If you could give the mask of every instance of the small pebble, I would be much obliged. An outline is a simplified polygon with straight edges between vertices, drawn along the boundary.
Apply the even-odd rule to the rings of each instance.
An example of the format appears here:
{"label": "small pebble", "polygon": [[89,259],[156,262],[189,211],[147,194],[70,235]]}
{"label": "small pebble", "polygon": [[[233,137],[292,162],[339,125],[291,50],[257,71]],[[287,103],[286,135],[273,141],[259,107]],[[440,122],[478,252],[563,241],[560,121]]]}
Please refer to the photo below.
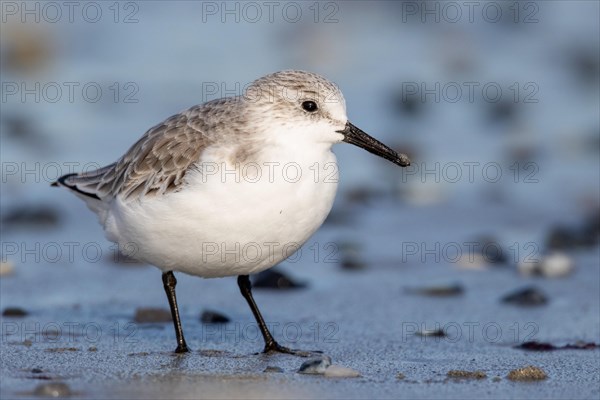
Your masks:
{"label": "small pebble", "polygon": [[268,373],[282,373],[285,371],[281,368],[276,366],[267,366],[263,372]]}
{"label": "small pebble", "polygon": [[1,261],[0,264],[0,276],[7,276],[11,275],[14,271],[14,264],[10,261],[6,260],[8,261]]}
{"label": "small pebble", "polygon": [[600,62],[597,60],[596,51],[586,48],[580,46],[579,48],[572,48],[566,60],[571,68],[573,76],[587,89],[592,90],[598,82],[600,73]]}
{"label": "small pebble", "polygon": [[140,323],[150,323],[171,322],[172,318],[171,314],[168,310],[159,308],[137,308],[134,318],[134,321]]}
{"label": "small pebble", "polygon": [[[584,244],[590,247],[598,245],[600,242],[600,210],[589,213],[584,220],[583,225],[581,229],[582,240]],[[597,143],[600,143],[600,136],[596,136]],[[600,147],[599,145],[595,145],[596,150],[597,152]]]}
{"label": "small pebble", "polygon": [[344,192],[344,197],[346,204],[351,205],[367,205],[371,203],[375,200],[383,198],[385,195],[385,193],[379,190],[364,186],[351,189]]}
{"label": "small pebble", "polygon": [[487,378],[487,374],[485,372],[478,370],[474,371],[456,370],[450,370],[447,374],[448,378],[459,379],[483,379]]}
{"label": "small pebble", "polygon": [[402,89],[392,94],[390,103],[395,111],[413,117],[415,117],[421,113],[424,107],[425,102],[421,98],[419,95],[412,92],[406,93],[404,89]]}
{"label": "small pebble", "polygon": [[548,300],[545,294],[535,287],[532,286],[520,289],[507,295],[502,298],[502,302],[522,306],[535,306],[547,304]]}
{"label": "small pebble", "polygon": [[53,227],[58,225],[59,219],[58,212],[53,208],[46,206],[37,206],[25,205],[14,209],[5,214],[2,218],[2,224],[4,229],[19,228],[21,227],[30,228]]}
{"label": "small pebble", "polygon": [[562,348],[569,349],[582,349],[580,350],[596,349],[600,348],[600,344],[592,342],[576,341],[576,342],[572,344],[568,344]]}
{"label": "small pebble", "polygon": [[447,189],[443,187],[443,185],[428,183],[431,181],[427,180],[424,185],[419,181],[417,185],[416,178],[412,184],[409,177],[409,184],[399,191],[399,196],[405,200],[410,204],[418,206],[428,206],[440,204],[446,201],[448,194]]}
{"label": "small pebble", "polygon": [[408,289],[408,292],[411,292],[434,297],[448,297],[462,295],[464,292],[464,288],[459,284],[449,284],[447,285],[442,285],[420,288],[412,289]]}
{"label": "small pebble", "polygon": [[129,353],[128,356],[131,357],[141,356],[142,357],[148,356],[151,354],[147,352],[139,352],[137,353]]}
{"label": "small pebble", "polygon": [[33,396],[44,397],[55,397],[53,398],[62,397],[67,397],[73,395],[68,385],[64,383],[60,382],[53,382],[51,383],[46,383],[38,385],[33,392]]}
{"label": "small pebble", "polygon": [[574,263],[570,256],[564,253],[555,252],[546,256],[542,259],[540,267],[542,274],[547,277],[559,277],[567,275],[571,273],[574,269]]}
{"label": "small pebble", "polygon": [[547,378],[547,374],[541,369],[537,367],[533,366],[525,366],[527,367],[517,369],[510,371],[507,377],[509,380],[516,381],[528,381],[543,380]]}
{"label": "small pebble", "polygon": [[6,43],[2,53],[1,67],[4,72],[22,74],[33,76],[37,73],[43,73],[48,67],[58,56],[57,46],[53,35],[49,35],[45,29],[37,29],[37,27],[30,27],[26,29],[15,28],[11,23],[7,24],[3,20],[3,39],[6,38]]}
{"label": "small pebble", "polygon": [[600,237],[600,213],[593,212],[588,214],[580,225],[572,227],[564,226],[557,226],[553,228],[547,236],[546,241],[546,247],[551,251],[559,251],[570,250],[580,248],[590,248],[598,245],[598,241]]}
{"label": "small pebble", "polygon": [[517,269],[520,274],[524,276],[542,275],[540,264],[540,260],[522,260],[517,265]]}
{"label": "small pebble", "polygon": [[74,347],[60,347],[56,348],[49,348],[45,350],[46,352],[51,353],[55,353],[74,352],[79,351],[79,349]]}
{"label": "small pebble", "polygon": [[446,336],[445,332],[441,329],[422,329],[424,330],[417,331],[415,334],[419,336],[428,337],[444,337]]}
{"label": "small pebble", "polygon": [[514,347],[520,349],[534,351],[550,351],[555,350],[558,348],[557,347],[549,343],[540,342],[534,341],[528,341]]}
{"label": "small pebble", "polygon": [[206,310],[201,314],[200,319],[202,323],[213,323],[217,324],[222,323],[228,323],[231,319],[226,316],[225,315],[215,311]]}
{"label": "small pebble", "polygon": [[21,318],[27,316],[28,312],[21,308],[17,307],[9,307],[5,308],[2,314],[2,316],[7,317]]}
{"label": "small pebble", "polygon": [[568,275],[574,270],[574,262],[570,256],[561,252],[553,252],[537,262],[520,262],[517,267],[520,273],[525,276],[536,275],[552,278],[560,277]]}
{"label": "small pebble", "polygon": [[91,352],[97,352],[97,348],[96,346],[92,346],[88,348],[88,351]]}
{"label": "small pebble", "polygon": [[326,369],[331,365],[331,358],[327,356],[317,358],[313,358],[306,361],[299,367],[298,373],[305,374],[324,374]]}
{"label": "small pebble", "polygon": [[593,342],[588,342],[578,341],[572,344],[568,344],[561,346],[557,346],[550,343],[534,341],[529,341],[521,344],[515,347],[520,349],[532,351],[542,351],[565,350],[589,350],[596,349],[600,347],[599,345]]}
{"label": "small pebble", "polygon": [[457,261],[458,267],[462,269],[479,270],[485,270],[488,266],[482,254],[463,254]]}
{"label": "small pebble", "polygon": [[557,226],[552,228],[547,236],[546,241],[546,247],[551,250],[566,250],[575,247],[577,240],[577,234],[574,229],[569,228],[564,226]]}
{"label": "small pebble", "polygon": [[284,274],[280,272],[269,269],[257,274],[253,280],[252,285],[255,288],[260,288],[277,289],[281,290],[288,289],[302,288],[306,286],[304,283],[300,283],[296,282]]}
{"label": "small pebble", "polygon": [[507,261],[507,251],[501,247],[498,241],[495,237],[487,235],[483,235],[475,239],[474,242],[478,244],[474,248],[475,253],[471,253],[471,255],[480,255],[486,263],[491,264],[505,264]]}
{"label": "small pebble", "polygon": [[402,373],[399,373],[396,375],[396,379],[399,380],[403,380],[407,377]]}
{"label": "small pebble", "polygon": [[338,261],[340,262],[340,267],[345,270],[361,270],[366,268],[366,263],[363,262],[361,258],[361,246],[354,242],[341,241],[336,248],[327,248],[327,255],[326,259],[333,262]]}
{"label": "small pebble", "polygon": [[361,376],[359,372],[350,368],[345,367],[337,365],[331,365],[325,369],[324,376],[328,377],[337,378],[353,378]]}
{"label": "small pebble", "polygon": [[366,268],[366,264],[359,259],[355,258],[347,257],[345,256],[341,261],[340,265],[342,269],[352,271],[362,270]]}
{"label": "small pebble", "polygon": [[489,117],[492,122],[499,123],[503,123],[508,122],[514,120],[517,114],[518,109],[512,101],[503,100],[498,102],[490,103],[489,108]]}

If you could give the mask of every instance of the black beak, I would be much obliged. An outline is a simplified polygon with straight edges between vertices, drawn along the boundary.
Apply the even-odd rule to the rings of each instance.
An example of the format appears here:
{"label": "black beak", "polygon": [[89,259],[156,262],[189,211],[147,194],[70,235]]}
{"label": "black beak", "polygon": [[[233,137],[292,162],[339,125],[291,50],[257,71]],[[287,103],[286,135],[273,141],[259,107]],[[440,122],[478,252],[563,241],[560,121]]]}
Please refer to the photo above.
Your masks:
{"label": "black beak", "polygon": [[344,135],[344,142],[353,144],[366,150],[371,153],[388,160],[400,166],[405,167],[410,166],[410,159],[404,154],[398,154],[398,153],[369,135],[349,122],[347,122],[344,130],[338,131]]}

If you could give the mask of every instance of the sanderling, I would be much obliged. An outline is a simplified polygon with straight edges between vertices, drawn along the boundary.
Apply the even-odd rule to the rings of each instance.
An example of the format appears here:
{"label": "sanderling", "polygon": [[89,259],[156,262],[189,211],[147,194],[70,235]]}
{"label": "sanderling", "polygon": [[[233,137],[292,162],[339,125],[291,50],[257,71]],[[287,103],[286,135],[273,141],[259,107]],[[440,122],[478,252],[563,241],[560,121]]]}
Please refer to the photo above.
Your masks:
{"label": "sanderling", "polygon": [[409,157],[397,153],[350,123],[347,118],[344,98],[337,86],[315,73],[289,70],[270,74],[251,83],[243,95],[210,101],[190,108],[169,118],[148,130],[118,161],[95,171],[62,176],[53,184],[66,187],[83,200],[96,213],[108,239],[116,243],[128,256],[160,268],[174,323],[177,342],[176,352],[187,352],[176,300],[174,271],[207,278],[212,277],[236,276],[241,293],[248,303],[265,340],[264,352],[274,351],[302,355],[306,354],[279,345],[270,333],[252,296],[249,275],[272,267],[288,257],[320,227],[330,211],[337,189],[337,159],[331,151],[332,144],[343,142],[351,143],[401,166],[410,165]]}

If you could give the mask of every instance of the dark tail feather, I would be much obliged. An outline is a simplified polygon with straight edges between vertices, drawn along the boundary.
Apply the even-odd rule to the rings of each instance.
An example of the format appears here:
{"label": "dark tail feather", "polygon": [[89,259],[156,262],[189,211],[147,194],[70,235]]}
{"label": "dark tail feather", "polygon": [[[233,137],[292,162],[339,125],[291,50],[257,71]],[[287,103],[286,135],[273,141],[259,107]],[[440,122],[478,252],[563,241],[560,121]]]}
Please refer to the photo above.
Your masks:
{"label": "dark tail feather", "polygon": [[92,193],[85,192],[78,188],[76,185],[67,183],[66,180],[71,177],[76,176],[79,174],[73,173],[69,174],[67,174],[62,176],[50,185],[55,187],[59,186],[63,186],[67,188],[85,196],[95,199],[100,200],[100,199],[96,194]]}

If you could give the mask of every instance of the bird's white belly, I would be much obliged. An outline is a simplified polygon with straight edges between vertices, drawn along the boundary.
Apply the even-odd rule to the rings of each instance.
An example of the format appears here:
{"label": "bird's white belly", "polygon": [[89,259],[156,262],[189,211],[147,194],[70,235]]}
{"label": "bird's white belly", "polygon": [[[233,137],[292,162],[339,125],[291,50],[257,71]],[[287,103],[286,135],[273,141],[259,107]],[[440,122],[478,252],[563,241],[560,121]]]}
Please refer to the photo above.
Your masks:
{"label": "bird's white belly", "polygon": [[273,266],[294,253],[321,225],[331,209],[337,188],[337,167],[334,154],[329,151],[325,158],[315,165],[309,163],[299,164],[299,178],[291,168],[286,171],[274,169],[271,177],[263,176],[259,179],[230,175],[205,177],[197,173],[190,181],[190,185],[180,192],[136,202],[123,203],[117,199],[104,226],[109,239],[119,243],[121,249],[136,258],[156,266],[165,271],[173,270],[204,277],[216,277],[256,273]]}

